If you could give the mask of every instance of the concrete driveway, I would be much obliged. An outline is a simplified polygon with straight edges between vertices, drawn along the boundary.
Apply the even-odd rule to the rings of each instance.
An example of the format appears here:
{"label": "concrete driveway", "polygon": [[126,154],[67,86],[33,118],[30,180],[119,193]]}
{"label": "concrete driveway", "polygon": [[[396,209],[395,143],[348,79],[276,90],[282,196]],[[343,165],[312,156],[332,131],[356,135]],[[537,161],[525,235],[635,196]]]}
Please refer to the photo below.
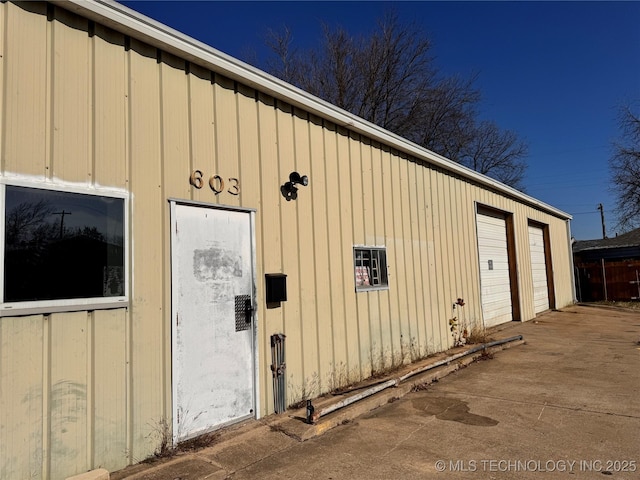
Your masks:
{"label": "concrete driveway", "polygon": [[622,479],[640,479],[640,312],[575,305],[560,312],[550,312],[524,324],[510,324],[499,332],[501,337],[522,334],[526,343],[497,353],[490,359],[476,362],[442,379],[307,441],[300,442],[262,422],[248,427],[236,441],[228,440],[146,471],[132,470],[133,478],[183,480],[213,478],[254,479],[415,479],[436,478],[459,479],[535,479],[550,478],[600,479],[607,477]]}

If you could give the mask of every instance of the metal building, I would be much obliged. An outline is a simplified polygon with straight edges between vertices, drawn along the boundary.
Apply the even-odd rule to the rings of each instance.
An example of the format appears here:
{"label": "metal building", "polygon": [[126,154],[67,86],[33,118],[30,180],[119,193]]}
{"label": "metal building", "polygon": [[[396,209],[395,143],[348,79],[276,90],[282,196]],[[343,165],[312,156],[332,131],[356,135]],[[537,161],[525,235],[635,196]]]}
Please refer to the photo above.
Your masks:
{"label": "metal building", "polygon": [[[178,441],[238,420],[270,414],[280,408],[453,346],[449,320],[454,316],[470,329],[532,319],[546,309],[563,307],[574,301],[568,214],[415,145],[111,1],[1,2],[0,6],[0,257],[0,478],[57,479],[101,467],[114,471],[152,455],[164,442]],[[284,362],[276,388],[270,366]]]}

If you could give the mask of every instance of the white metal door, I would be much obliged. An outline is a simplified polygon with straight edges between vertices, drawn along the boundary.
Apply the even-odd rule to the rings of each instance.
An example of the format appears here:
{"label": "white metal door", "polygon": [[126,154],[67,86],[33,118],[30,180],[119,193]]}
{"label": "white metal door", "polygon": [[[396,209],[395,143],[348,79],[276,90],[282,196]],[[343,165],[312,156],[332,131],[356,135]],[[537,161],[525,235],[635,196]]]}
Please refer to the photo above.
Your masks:
{"label": "white metal door", "polygon": [[482,305],[484,324],[488,327],[508,322],[513,319],[512,312],[511,289],[509,269],[506,223],[505,218],[477,213],[477,227]]}
{"label": "white metal door", "polygon": [[549,309],[549,301],[547,279],[546,260],[545,255],[543,229],[529,225],[528,229],[530,249],[533,286],[533,291],[534,309],[536,314]]}
{"label": "white metal door", "polygon": [[253,213],[180,204],[171,202],[172,323],[173,439],[174,443],[254,415],[256,407],[255,378],[255,344],[253,315],[254,293],[254,264]]}

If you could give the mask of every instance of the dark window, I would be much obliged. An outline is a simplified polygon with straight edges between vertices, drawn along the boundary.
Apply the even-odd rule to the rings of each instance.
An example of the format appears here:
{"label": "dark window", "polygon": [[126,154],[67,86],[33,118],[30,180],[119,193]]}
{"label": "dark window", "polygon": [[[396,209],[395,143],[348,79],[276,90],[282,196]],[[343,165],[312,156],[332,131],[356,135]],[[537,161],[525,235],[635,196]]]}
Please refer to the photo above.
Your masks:
{"label": "dark window", "polygon": [[120,198],[7,185],[5,208],[4,277],[4,302],[21,302],[83,298],[120,297],[125,295],[124,214],[124,199]]}
{"label": "dark window", "polygon": [[365,290],[370,289],[383,288],[388,286],[387,272],[386,249],[383,247],[368,248],[370,247],[354,247],[354,254],[355,282],[357,290]]}

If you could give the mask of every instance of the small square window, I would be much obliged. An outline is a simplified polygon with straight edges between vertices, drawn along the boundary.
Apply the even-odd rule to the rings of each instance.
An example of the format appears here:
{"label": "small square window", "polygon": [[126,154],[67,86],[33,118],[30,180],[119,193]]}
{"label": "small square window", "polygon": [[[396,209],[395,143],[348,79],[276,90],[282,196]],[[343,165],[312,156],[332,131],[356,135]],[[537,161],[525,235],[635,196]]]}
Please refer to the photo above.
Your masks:
{"label": "small square window", "polygon": [[354,247],[354,268],[356,291],[388,288],[386,249],[385,247]]}
{"label": "small square window", "polygon": [[2,240],[2,305],[3,315],[26,310],[35,312],[106,308],[105,304],[126,301],[126,273],[125,198],[10,185],[4,185],[4,234]]}

